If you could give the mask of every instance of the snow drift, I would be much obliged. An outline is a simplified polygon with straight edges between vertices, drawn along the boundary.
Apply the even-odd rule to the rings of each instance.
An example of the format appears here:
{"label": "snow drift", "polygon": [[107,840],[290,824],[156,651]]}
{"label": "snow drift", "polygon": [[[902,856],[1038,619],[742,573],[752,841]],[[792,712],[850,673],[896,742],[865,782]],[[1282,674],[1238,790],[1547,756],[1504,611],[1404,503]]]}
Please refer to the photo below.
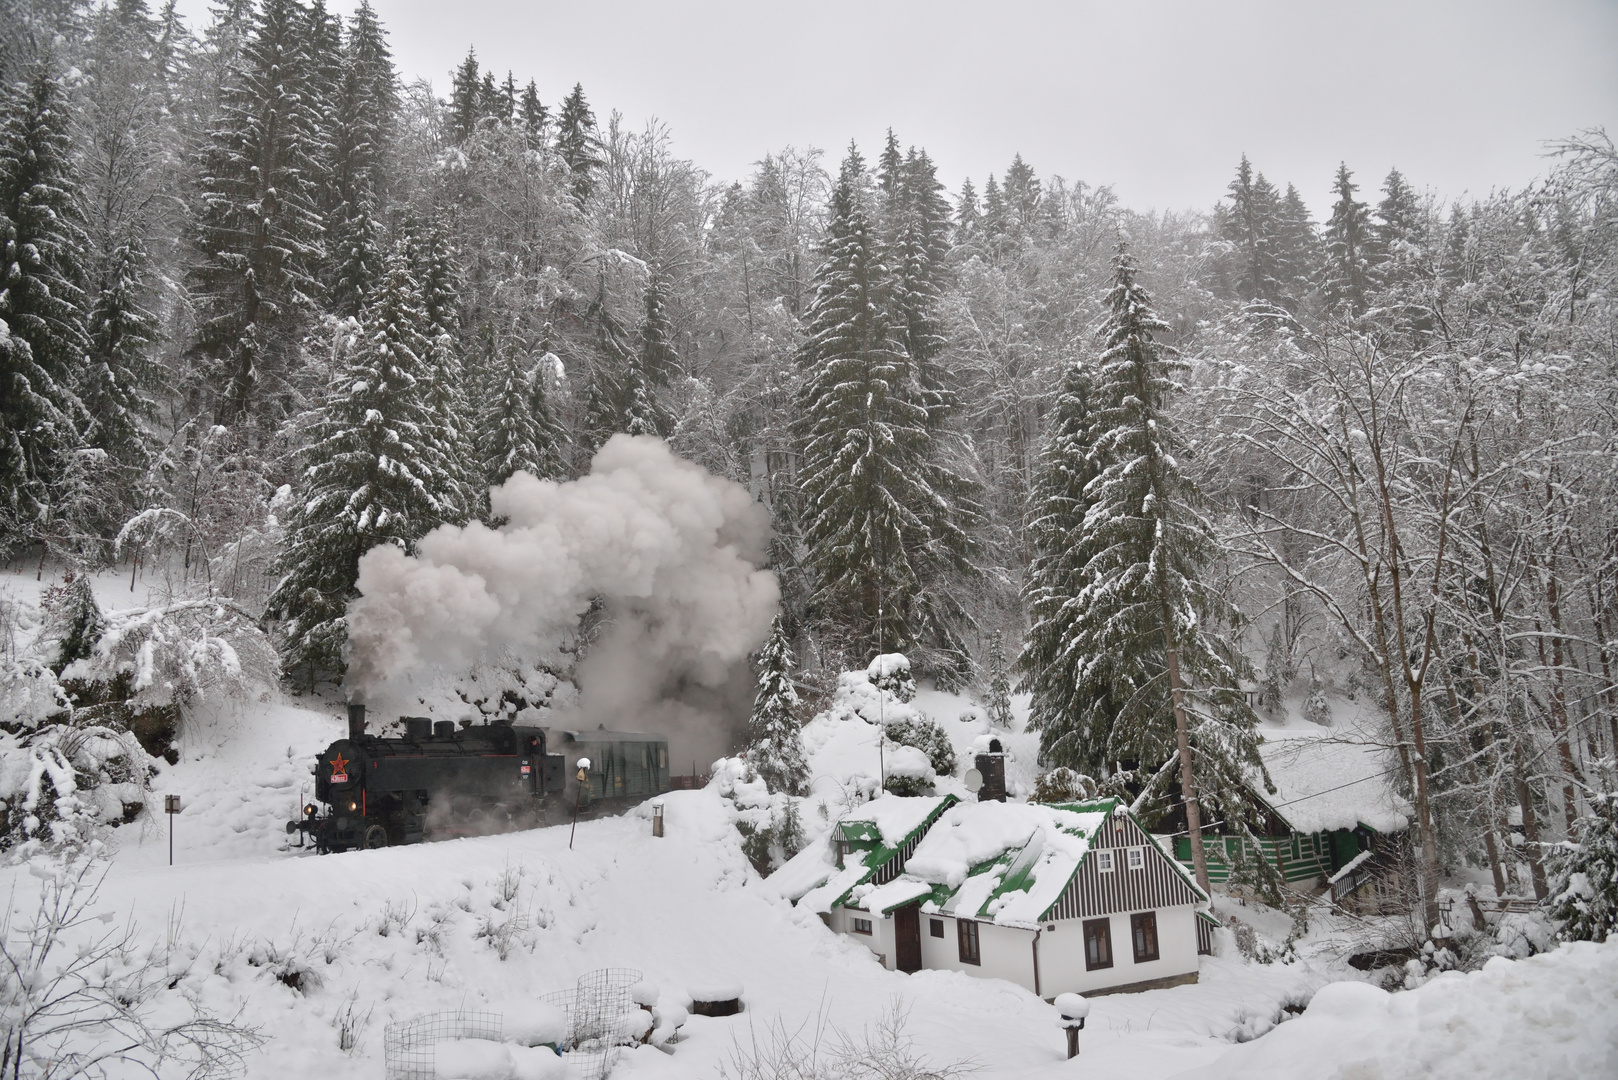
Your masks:
{"label": "snow drift", "polygon": [[349,608],[349,689],[379,707],[409,704],[428,669],[454,670],[504,650],[533,654],[552,650],[577,630],[580,618],[599,598],[607,616],[575,673],[581,697],[566,715],[551,717],[552,726],[654,730],[679,738],[675,751],[709,761],[725,751],[724,718],[743,719],[752,684],[745,659],[767,636],[779,595],[774,575],[757,568],[766,553],[770,527],[766,510],[753,503],[746,489],[676,457],[659,438],[616,435],[599,450],[587,475],[561,484],[520,472],[491,492],[491,510],[503,526],[440,527],[421,539],[414,557],[393,546],[375,547],[359,561],[358,597]]}

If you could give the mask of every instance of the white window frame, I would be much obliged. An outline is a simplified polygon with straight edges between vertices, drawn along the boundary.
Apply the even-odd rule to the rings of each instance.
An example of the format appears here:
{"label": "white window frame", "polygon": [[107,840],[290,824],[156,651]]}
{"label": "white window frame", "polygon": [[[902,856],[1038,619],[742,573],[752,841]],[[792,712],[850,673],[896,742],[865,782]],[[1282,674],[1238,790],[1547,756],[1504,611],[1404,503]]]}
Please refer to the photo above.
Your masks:
{"label": "white window frame", "polygon": [[1101,849],[1096,852],[1097,856],[1097,873],[1110,873],[1115,870],[1116,864],[1114,853],[1111,849]]}
{"label": "white window frame", "polygon": [[1132,871],[1144,870],[1144,849],[1138,846],[1127,848],[1126,863],[1127,867]]}

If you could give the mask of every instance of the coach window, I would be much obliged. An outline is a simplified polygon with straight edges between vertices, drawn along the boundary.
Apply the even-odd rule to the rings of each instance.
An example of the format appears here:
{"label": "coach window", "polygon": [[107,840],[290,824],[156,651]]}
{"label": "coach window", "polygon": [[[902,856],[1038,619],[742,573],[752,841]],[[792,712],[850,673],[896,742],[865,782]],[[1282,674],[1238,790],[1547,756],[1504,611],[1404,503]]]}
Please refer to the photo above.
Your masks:
{"label": "coach window", "polygon": [[1158,960],[1160,956],[1158,942],[1155,911],[1131,915],[1131,924],[1134,958],[1135,964]]}
{"label": "coach window", "polygon": [[980,966],[981,960],[978,924],[974,921],[962,919],[957,921],[959,954],[960,962]]}
{"label": "coach window", "polygon": [[1105,918],[1084,921],[1083,926],[1087,971],[1113,967],[1110,939],[1110,920]]}

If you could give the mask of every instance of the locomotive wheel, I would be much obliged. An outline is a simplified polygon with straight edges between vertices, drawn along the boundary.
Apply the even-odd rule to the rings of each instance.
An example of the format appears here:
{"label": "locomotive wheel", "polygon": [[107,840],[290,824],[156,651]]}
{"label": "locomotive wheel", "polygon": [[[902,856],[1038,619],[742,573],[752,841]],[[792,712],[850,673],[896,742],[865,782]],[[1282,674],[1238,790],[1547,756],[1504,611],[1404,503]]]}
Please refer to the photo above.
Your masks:
{"label": "locomotive wheel", "polygon": [[363,846],[368,849],[378,849],[388,846],[389,840],[387,831],[382,825],[374,824],[367,828],[364,835]]}

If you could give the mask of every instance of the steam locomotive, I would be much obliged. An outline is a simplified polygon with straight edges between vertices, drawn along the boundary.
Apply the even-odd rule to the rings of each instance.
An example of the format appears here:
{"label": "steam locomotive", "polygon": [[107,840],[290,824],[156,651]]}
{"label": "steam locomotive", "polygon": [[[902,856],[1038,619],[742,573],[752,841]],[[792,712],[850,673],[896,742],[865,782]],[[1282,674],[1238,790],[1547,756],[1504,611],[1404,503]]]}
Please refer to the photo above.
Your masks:
{"label": "steam locomotive", "polygon": [[402,717],[403,737],[383,737],[366,733],[365,705],[348,705],[348,736],[333,743],[316,759],[315,801],[303,807],[302,818],[287,822],[287,834],[304,833],[319,852],[336,852],[535,827],[546,823],[549,815],[615,810],[670,789],[668,743],[662,736],[605,731],[561,731],[553,754],[546,729],[502,722],[470,727],[418,717]]}

